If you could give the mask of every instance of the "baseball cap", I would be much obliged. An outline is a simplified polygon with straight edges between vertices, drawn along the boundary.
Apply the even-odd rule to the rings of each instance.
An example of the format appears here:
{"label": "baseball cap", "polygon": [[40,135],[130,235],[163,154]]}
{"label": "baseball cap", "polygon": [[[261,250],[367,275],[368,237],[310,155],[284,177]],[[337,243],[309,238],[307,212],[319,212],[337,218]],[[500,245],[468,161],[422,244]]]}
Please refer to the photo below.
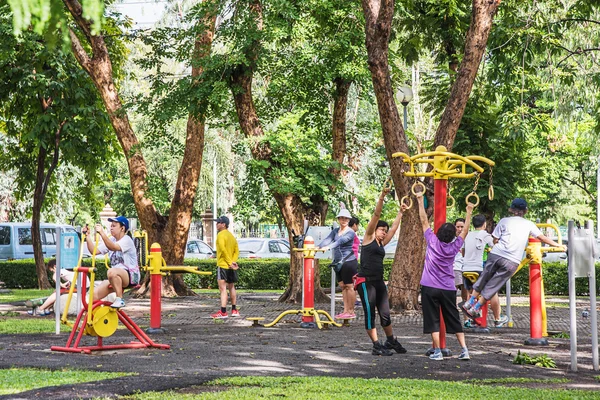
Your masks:
{"label": "baseball cap", "polygon": [[125,227],[125,231],[128,231],[129,229],[129,222],[127,218],[123,216],[119,216],[115,218],[108,218],[108,221],[111,222],[118,222],[121,224]]}
{"label": "baseball cap", "polygon": [[228,217],[226,216],[221,216],[216,219],[217,224],[218,223],[223,223],[227,226],[228,226],[230,222]]}
{"label": "baseball cap", "polygon": [[517,210],[521,210],[526,211],[528,207],[527,208],[527,203],[525,199],[521,198],[515,198],[512,202],[510,208]]}
{"label": "baseball cap", "polygon": [[338,213],[338,214],[336,218],[344,217],[348,218],[352,218],[351,214],[350,213],[346,208],[342,208]]}

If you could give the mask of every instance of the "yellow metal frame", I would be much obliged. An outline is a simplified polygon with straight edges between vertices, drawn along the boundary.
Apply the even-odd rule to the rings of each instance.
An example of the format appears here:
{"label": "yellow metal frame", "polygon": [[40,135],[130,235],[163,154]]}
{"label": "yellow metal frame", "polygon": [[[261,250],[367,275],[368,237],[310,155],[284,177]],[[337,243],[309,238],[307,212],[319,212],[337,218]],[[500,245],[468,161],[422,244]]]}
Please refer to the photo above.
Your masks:
{"label": "yellow metal frame", "polygon": [[[275,318],[272,322],[262,325],[265,327],[271,327],[275,325],[283,318],[288,315],[298,315],[300,314],[304,317],[313,317],[318,328],[322,330],[324,326],[319,316],[320,314],[325,316],[331,325],[338,327],[342,327],[343,325],[336,322],[325,310],[317,310],[313,308],[304,308],[299,310],[298,309],[285,311]],[[324,250],[315,247],[314,243],[307,244],[305,243],[303,248],[293,248],[291,251],[302,252],[304,258],[311,259],[315,259],[315,253],[320,251],[323,252]],[[388,180],[386,180],[386,185],[388,184]]]}
{"label": "yellow metal frame", "polygon": [[[408,177],[433,177],[434,179],[465,178],[471,178],[485,170],[475,162],[482,162],[492,166],[496,165],[493,161],[487,158],[480,156],[461,156],[454,153],[448,152],[445,146],[438,146],[435,151],[418,154],[412,157],[402,152],[397,152],[392,154],[392,158],[402,158],[402,161],[410,165],[410,170],[403,173]],[[433,165],[433,170],[424,172],[415,171],[415,164],[425,163]],[[476,171],[470,172],[466,171],[467,165]]]}

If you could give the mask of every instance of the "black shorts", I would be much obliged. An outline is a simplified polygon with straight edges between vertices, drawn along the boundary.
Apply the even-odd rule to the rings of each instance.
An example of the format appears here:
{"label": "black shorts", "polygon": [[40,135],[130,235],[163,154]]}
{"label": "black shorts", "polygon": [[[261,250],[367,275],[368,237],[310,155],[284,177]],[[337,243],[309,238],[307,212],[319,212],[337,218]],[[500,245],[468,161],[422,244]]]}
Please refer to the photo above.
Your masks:
{"label": "black shorts", "polygon": [[448,290],[440,289],[424,286],[422,286],[421,293],[421,297],[423,316],[423,333],[431,333],[440,331],[440,309],[443,316],[446,327],[446,331],[451,334],[463,332],[463,328],[461,322],[459,313],[456,304],[456,290]]}
{"label": "black shorts", "polygon": [[219,266],[217,269],[217,280],[223,280],[227,282],[225,283],[235,283],[238,281],[238,277],[237,270],[221,268]]}
{"label": "black shorts", "polygon": [[358,271],[358,262],[355,258],[354,260],[346,261],[342,266],[341,270],[338,272],[336,272],[336,282],[342,282],[345,284],[353,284],[353,277]]}

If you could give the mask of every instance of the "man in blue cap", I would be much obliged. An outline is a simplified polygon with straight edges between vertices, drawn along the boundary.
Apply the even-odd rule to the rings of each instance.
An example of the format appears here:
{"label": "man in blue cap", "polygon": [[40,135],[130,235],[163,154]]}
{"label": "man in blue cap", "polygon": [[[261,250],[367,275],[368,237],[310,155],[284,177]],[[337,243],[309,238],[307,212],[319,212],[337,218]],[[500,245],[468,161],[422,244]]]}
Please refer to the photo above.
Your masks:
{"label": "man in blue cap", "polygon": [[[105,233],[101,224],[96,224],[95,229],[96,233],[100,235],[102,242],[98,247],[98,254],[108,254],[111,268],[107,272],[107,280],[94,290],[94,300],[105,298],[110,292],[115,292],[116,298],[110,307],[117,308],[121,308],[125,306],[123,298],[123,289],[138,285],[140,280],[140,272],[138,261],[137,254],[133,240],[128,233],[129,229],[129,222],[127,218],[123,216],[113,218],[109,218],[110,226],[110,237]],[[95,244],[89,228],[87,226],[81,230],[86,236],[86,241],[89,251],[93,253]]]}
{"label": "man in blue cap", "polygon": [[515,272],[523,257],[523,252],[528,243],[529,236],[536,238],[542,242],[554,247],[564,247],[542,234],[539,228],[532,222],[523,218],[528,209],[527,202],[522,198],[514,198],[508,211],[512,216],[501,219],[495,228],[492,234],[495,245],[489,254],[483,272],[473,286],[472,294],[468,301],[460,306],[468,317],[475,319],[481,317],[481,309],[505,284]]}

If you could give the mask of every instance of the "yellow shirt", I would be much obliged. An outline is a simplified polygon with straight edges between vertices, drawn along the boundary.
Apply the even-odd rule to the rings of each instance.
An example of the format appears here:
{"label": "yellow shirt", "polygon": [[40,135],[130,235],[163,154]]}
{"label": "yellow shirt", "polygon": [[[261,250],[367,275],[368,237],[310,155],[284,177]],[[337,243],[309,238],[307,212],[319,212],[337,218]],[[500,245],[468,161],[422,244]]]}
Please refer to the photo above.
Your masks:
{"label": "yellow shirt", "polygon": [[217,266],[221,268],[228,269],[233,262],[237,262],[239,254],[239,250],[237,241],[231,232],[226,229],[218,232],[217,237],[216,245],[217,251]]}

